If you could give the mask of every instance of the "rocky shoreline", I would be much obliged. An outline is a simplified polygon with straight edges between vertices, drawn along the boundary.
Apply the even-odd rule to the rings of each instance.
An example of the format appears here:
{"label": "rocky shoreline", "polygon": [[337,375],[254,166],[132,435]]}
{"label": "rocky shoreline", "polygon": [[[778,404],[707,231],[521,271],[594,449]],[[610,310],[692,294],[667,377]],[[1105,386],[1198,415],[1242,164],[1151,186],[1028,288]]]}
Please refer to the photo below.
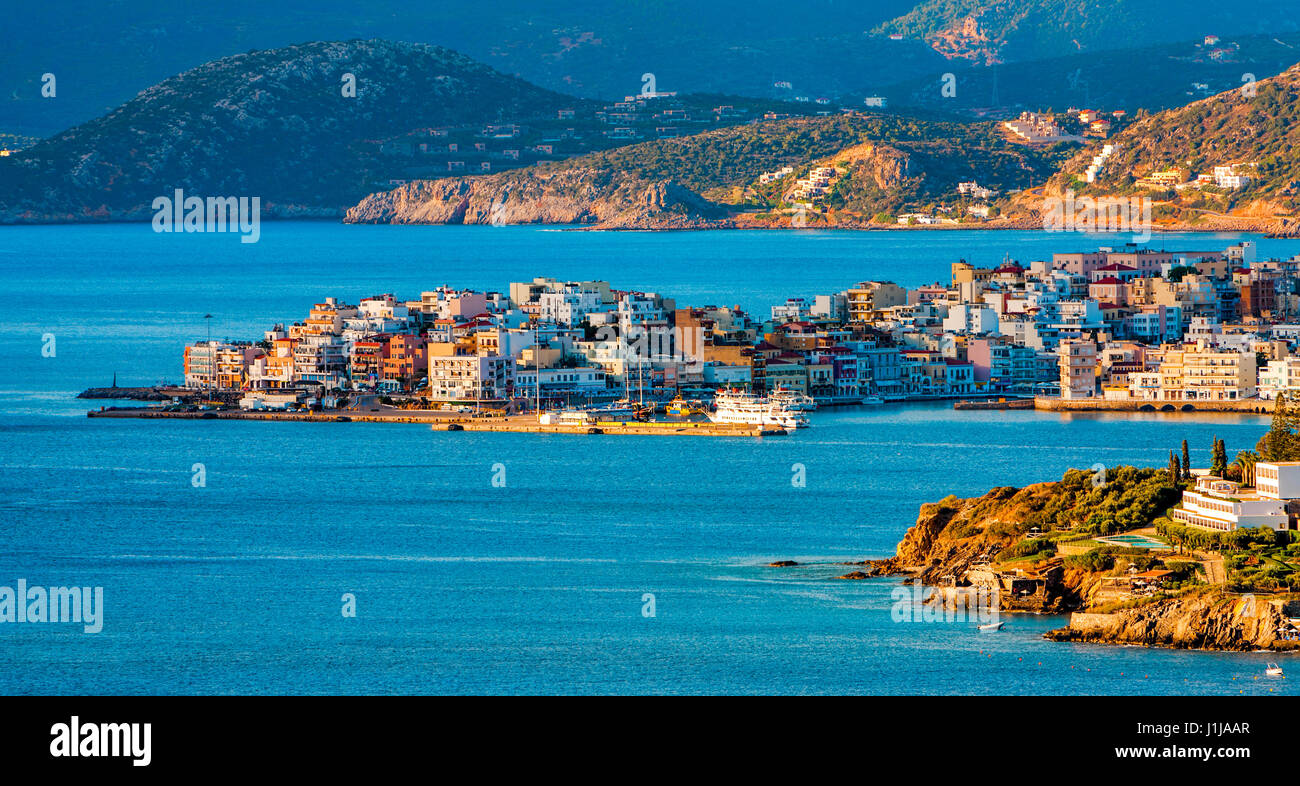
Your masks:
{"label": "rocky shoreline", "polygon": [[[1025,521],[1030,514],[1062,501],[1065,481],[1035,484],[1024,488],[998,487],[981,497],[962,499],[952,497],[922,506],[916,523],[907,530],[894,557],[839,563],[856,569],[834,579],[849,580],[908,576],[937,591],[930,602],[945,603],[963,587],[1006,585],[999,588],[999,609],[1004,612],[1071,614],[1068,625],[1044,634],[1048,640],[1224,651],[1300,651],[1300,638],[1291,618],[1300,618],[1300,602],[1285,594],[1252,596],[1231,593],[1223,585],[1197,585],[1192,588],[1107,603],[1103,589],[1105,572],[1081,568],[1057,556],[1015,570],[997,565],[999,553],[1022,541],[1021,531],[1007,523]],[[795,567],[797,562],[770,562],[772,567]]]}
{"label": "rocky shoreline", "polygon": [[1284,638],[1280,632],[1290,627],[1285,602],[1231,594],[1212,589],[1198,593],[1191,593],[1154,600],[1139,606],[1106,613],[1074,612],[1067,627],[1048,632],[1045,637],[1054,641],[1097,643],[1227,651],[1300,651],[1300,641]]}
{"label": "rocky shoreline", "polygon": [[84,399],[125,400],[150,401],[154,402],[170,400],[176,398],[184,400],[199,395],[199,391],[188,388],[164,386],[130,387],[119,387],[115,385],[108,387],[102,387],[90,388],[77,394],[77,398]]}

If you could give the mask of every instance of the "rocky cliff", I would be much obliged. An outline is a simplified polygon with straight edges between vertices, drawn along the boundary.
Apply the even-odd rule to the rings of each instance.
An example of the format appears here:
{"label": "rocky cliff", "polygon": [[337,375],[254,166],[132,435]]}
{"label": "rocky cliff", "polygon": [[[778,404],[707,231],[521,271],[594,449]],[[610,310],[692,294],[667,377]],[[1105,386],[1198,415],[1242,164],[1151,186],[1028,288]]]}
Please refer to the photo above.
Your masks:
{"label": "rocky cliff", "polygon": [[345,223],[449,224],[587,224],[602,228],[694,228],[727,216],[726,210],[672,180],[655,180],[587,167],[566,169],[521,171],[482,176],[414,182],[390,191],[371,194],[346,213]]}
{"label": "rocky cliff", "polygon": [[1107,613],[1074,613],[1068,627],[1049,632],[1046,637],[1055,640],[1238,651],[1300,649],[1300,642],[1282,639],[1280,632],[1291,627],[1279,603],[1207,589],[1202,591],[1148,601],[1138,606]]}

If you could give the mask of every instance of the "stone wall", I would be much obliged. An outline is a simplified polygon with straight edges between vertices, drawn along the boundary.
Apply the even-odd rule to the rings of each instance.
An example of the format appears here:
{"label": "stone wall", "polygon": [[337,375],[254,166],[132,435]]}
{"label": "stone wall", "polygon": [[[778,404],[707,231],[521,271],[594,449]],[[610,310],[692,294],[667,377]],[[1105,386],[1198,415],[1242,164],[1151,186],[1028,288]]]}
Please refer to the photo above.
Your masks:
{"label": "stone wall", "polygon": [[1136,400],[1108,400],[1101,398],[1065,400],[1060,398],[1039,396],[1034,399],[1034,409],[1048,411],[1110,411],[1133,412],[1236,412],[1252,414],[1272,414],[1273,402],[1257,398],[1234,401],[1213,401],[1175,402]]}

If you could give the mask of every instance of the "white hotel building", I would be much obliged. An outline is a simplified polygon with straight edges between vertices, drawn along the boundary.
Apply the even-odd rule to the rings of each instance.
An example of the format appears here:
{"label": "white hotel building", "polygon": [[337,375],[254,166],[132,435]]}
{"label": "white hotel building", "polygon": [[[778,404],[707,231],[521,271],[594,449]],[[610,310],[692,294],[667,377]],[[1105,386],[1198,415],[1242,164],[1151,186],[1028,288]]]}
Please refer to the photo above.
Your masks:
{"label": "white hotel building", "polygon": [[1256,488],[1242,487],[1237,483],[1207,474],[1197,478],[1195,489],[1183,492],[1182,506],[1173,510],[1171,515],[1174,520],[1191,526],[1220,531],[1229,531],[1242,527],[1268,527],[1275,530],[1286,530],[1292,528],[1292,514],[1288,511],[1289,503],[1300,499],[1300,462],[1261,462],[1256,465]]}

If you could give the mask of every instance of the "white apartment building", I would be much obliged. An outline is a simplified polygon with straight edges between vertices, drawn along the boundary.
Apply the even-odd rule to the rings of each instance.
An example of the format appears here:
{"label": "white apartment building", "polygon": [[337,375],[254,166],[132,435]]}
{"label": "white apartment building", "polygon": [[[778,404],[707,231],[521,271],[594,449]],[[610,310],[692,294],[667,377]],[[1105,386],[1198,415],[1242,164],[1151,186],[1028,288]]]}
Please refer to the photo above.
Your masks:
{"label": "white apartment building", "polygon": [[606,311],[601,294],[598,290],[577,284],[568,284],[556,290],[542,292],[539,296],[539,314],[542,320],[552,322],[564,327],[573,327],[582,323],[588,314]]}
{"label": "white apartment building", "polygon": [[998,332],[999,324],[998,316],[994,309],[985,305],[961,304],[948,307],[947,315],[943,320],[942,325],[944,332],[978,334],[993,333]]}
{"label": "white apartment building", "polygon": [[1268,362],[1265,368],[1259,369],[1258,393],[1261,398],[1268,399],[1273,399],[1281,392],[1285,392],[1290,395],[1300,394],[1300,358],[1294,357],[1289,357],[1281,360],[1273,360]]}
{"label": "white apartment building", "polygon": [[1171,512],[1172,519],[1186,525],[1220,531],[1229,531],[1242,527],[1268,527],[1275,530],[1291,529],[1291,516],[1287,510],[1289,501],[1300,499],[1300,462],[1261,462],[1256,465],[1256,489],[1251,489],[1213,475],[1204,475],[1198,478],[1195,489],[1183,492],[1182,505]]}
{"label": "white apartment building", "polygon": [[[603,369],[592,367],[580,367],[576,368],[540,368],[540,397],[545,398],[553,396],[572,394],[583,395],[600,394],[608,389],[607,375]],[[515,389],[517,394],[525,397],[537,395],[538,370],[530,367],[522,367],[517,370],[515,377]]]}
{"label": "white apartment building", "polygon": [[506,399],[513,394],[515,387],[515,361],[512,357],[471,355],[454,355],[450,356],[433,356],[428,359],[428,398],[437,401],[468,401]]}

